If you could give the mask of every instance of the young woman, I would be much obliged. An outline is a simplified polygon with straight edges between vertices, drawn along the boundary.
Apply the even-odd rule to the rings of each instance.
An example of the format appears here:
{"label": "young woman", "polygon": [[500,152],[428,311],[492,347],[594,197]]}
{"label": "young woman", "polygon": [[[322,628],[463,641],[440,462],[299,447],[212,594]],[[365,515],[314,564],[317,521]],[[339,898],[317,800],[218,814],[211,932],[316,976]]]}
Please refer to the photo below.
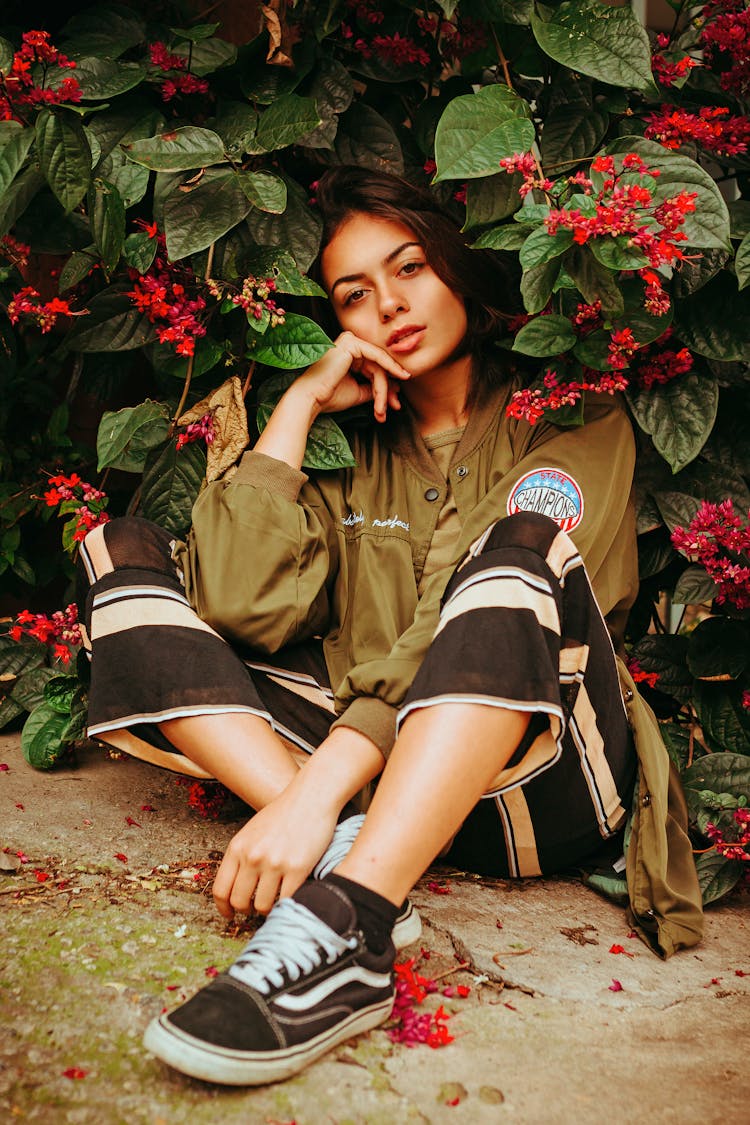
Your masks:
{"label": "young woman", "polygon": [[[420,926],[405,896],[438,853],[469,869],[507,877],[546,874],[620,850],[638,767],[607,622],[617,644],[638,582],[631,489],[635,447],[628,419],[615,400],[588,402],[585,427],[531,426],[506,414],[513,387],[495,344],[502,293],[490,264],[467,244],[431,197],[397,178],[343,167],[325,174],[317,191],[324,229],[319,271],[341,331],[332,350],[295,380],[232,478],[206,487],[195,506],[190,536],[180,544],[146,521],[118,520],[89,535],[82,556],[91,586],[87,601],[93,652],[90,733],[157,762],[219,779],[259,812],[233,837],[215,880],[214,899],[224,917],[253,908],[270,916],[232,967],[180,1008],[150,1025],[145,1042],[154,1053],[185,1073],[220,1083],[254,1084],[287,1077],[341,1041],[389,1017],[395,947],[418,936]],[[306,474],[301,468],[309,430],[316,417],[371,402],[375,422],[352,434],[356,468]],[[351,802],[375,778],[380,779],[366,817],[357,816]]]}

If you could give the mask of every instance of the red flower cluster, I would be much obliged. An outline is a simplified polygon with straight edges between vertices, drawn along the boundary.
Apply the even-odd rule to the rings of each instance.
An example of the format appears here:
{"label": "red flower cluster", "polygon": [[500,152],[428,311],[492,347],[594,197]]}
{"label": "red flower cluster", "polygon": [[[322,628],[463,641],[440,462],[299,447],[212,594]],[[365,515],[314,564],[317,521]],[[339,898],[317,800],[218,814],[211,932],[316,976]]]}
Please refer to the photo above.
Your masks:
{"label": "red flower cluster", "polygon": [[179,435],[176,442],[176,447],[177,451],[181,450],[185,445],[204,439],[207,445],[211,445],[215,438],[212,414],[209,412],[196,422],[189,423],[184,432]]}
{"label": "red flower cluster", "polygon": [[[416,1008],[423,1003],[427,995],[439,991],[436,981],[422,976],[415,971],[416,958],[411,958],[405,962],[394,966],[396,994],[391,1018],[396,1022],[386,1031],[392,1042],[401,1043],[409,1047],[424,1043],[434,1049],[447,1045],[454,1040],[448,1031],[447,1022],[452,1016],[440,1005],[436,1011],[417,1013]],[[451,996],[455,994],[464,997],[470,992],[467,986],[444,989],[444,995]]]}
{"label": "red flower cluster", "polygon": [[29,256],[31,252],[30,246],[22,243],[9,234],[6,234],[0,241],[0,255],[4,257],[15,266],[19,267],[27,265]]}
{"label": "red flower cluster", "polygon": [[373,25],[378,25],[385,19],[384,12],[377,7],[377,0],[347,0],[346,7],[353,12],[354,16],[363,23],[367,23]]}
{"label": "red flower cluster", "polygon": [[[209,86],[208,81],[190,73],[178,73],[160,83],[162,101],[169,102],[178,94],[209,94]],[[163,42],[158,41],[148,45],[151,64],[163,71],[184,71],[188,63],[187,58],[181,55],[171,54]]]}
{"label": "red flower cluster", "polygon": [[158,249],[152,265],[146,274],[140,276],[135,269],[129,270],[129,276],[134,282],[134,289],[127,294],[139,310],[146,313],[150,322],[157,326],[157,336],[160,343],[173,343],[178,355],[189,356],[194,354],[196,339],[206,334],[206,328],[197,318],[206,307],[206,300],[200,296],[190,296],[187,287],[195,284],[195,276],[191,268],[183,263],[174,264],[168,262],[164,236],[156,233],[155,227],[150,227],[149,234],[158,238]]}
{"label": "red flower cluster", "polygon": [[[721,69],[720,80],[722,89],[743,97],[750,93],[750,9],[746,8],[742,0],[721,0],[704,6],[703,16],[706,21],[700,36],[700,42],[707,64]],[[729,67],[724,69],[728,61]]]}
{"label": "red flower cluster", "polygon": [[732,500],[728,499],[718,504],[703,501],[698,512],[687,528],[677,527],[672,534],[672,542],[676,549],[703,566],[719,588],[715,601],[720,604],[729,602],[739,609],[750,609],[750,519],[744,527],[741,517],[735,515]]}
{"label": "red flower cluster", "polygon": [[677,377],[691,370],[694,362],[694,357],[686,346],[677,350],[670,348],[664,348],[664,344],[672,337],[672,331],[670,327],[653,343],[640,351],[632,370],[632,377],[643,390],[650,390],[656,385],[665,385]]}
{"label": "red flower cluster", "polygon": [[27,286],[14,294],[7,307],[7,314],[12,324],[17,324],[21,317],[28,317],[37,324],[43,334],[48,333],[55,326],[58,316],[79,316],[88,314],[88,309],[76,311],[71,309],[67,300],[56,297],[47,302],[42,302],[40,293],[31,286]]}
{"label": "red flower cluster", "polygon": [[214,781],[191,781],[186,778],[177,778],[175,784],[188,787],[188,805],[202,817],[213,819],[218,818],[231,793],[221,783]]}
{"label": "red flower cluster", "polygon": [[52,487],[43,494],[47,507],[60,507],[59,516],[74,515],[76,520],[73,535],[73,542],[81,542],[90,530],[109,521],[109,515],[103,510],[108,500],[106,494],[80,478],[77,473],[73,473],[68,477],[61,475],[50,477],[49,483]]}
{"label": "red flower cluster", "polygon": [[575,242],[582,245],[597,237],[627,235],[630,245],[642,251],[654,268],[666,263],[670,264],[684,256],[675,243],[686,240],[685,232],[679,230],[687,214],[695,210],[696,193],[683,191],[655,206],[652,193],[646,186],[636,183],[620,183],[621,174],[628,173],[657,178],[660,170],[648,167],[638,154],[630,153],[622,159],[622,173],[616,173],[615,159],[611,156],[599,156],[591,164],[592,171],[608,175],[595,197],[596,211],[586,216],[578,209],[553,209],[544,221],[551,236],[561,228],[571,229]]}
{"label": "red flower cluster", "polygon": [[750,844],[750,809],[738,808],[733,812],[733,820],[736,827],[736,838],[732,840],[726,840],[722,832],[717,826],[710,822],[706,825],[705,834],[711,841],[719,855],[729,859],[745,862],[750,862],[750,852],[745,850],[746,845]]}
{"label": "red flower cluster", "polygon": [[525,153],[514,153],[511,157],[503,158],[499,161],[500,168],[510,175],[518,171],[523,175],[524,181],[519,188],[519,194],[523,199],[535,188],[548,192],[554,186],[553,181],[540,176],[535,158],[531,152]]}
{"label": "red flower cluster", "polygon": [[[33,31],[22,34],[22,48],[14,54],[9,74],[0,77],[0,120],[24,120],[20,111],[26,107],[61,104],[65,102],[80,103],[82,93],[78,81],[72,77],[66,77],[53,89],[44,86],[49,68],[73,69],[77,64],[61,53],[51,44],[49,31]],[[32,64],[42,66],[42,86],[37,86],[31,73]]]}
{"label": "red flower cluster", "polygon": [[415,41],[409,36],[403,36],[396,32],[391,35],[379,35],[374,37],[369,45],[363,39],[358,39],[354,45],[365,58],[370,58],[374,53],[384,63],[399,67],[416,63],[422,67],[427,67],[430,62],[430,56],[424,48],[417,45]]}
{"label": "red flower cluster", "polygon": [[7,633],[13,641],[19,641],[24,635],[32,637],[44,644],[51,646],[54,658],[67,665],[73,656],[72,648],[78,647],[82,641],[78,619],[78,607],[73,603],[67,606],[65,610],[57,611],[50,616],[42,614],[33,614],[25,609],[16,616],[16,622]]}
{"label": "red flower cluster", "polygon": [[639,346],[632,331],[629,327],[612,331],[608,351],[608,362],[612,370],[621,371],[628,367],[631,359]]}
{"label": "red flower cluster", "polygon": [[659,674],[656,672],[647,672],[643,670],[639,662],[633,658],[627,659],[627,667],[635,683],[644,682],[651,688],[655,688],[659,679]]}
{"label": "red flower cluster", "polygon": [[659,83],[664,86],[671,86],[678,80],[686,77],[693,68],[701,64],[697,61],[685,55],[678,59],[669,58],[660,52],[669,47],[671,41],[669,35],[661,33],[657,35],[656,44],[661,50],[652,55],[651,64],[652,72]]}
{"label": "red flower cluster", "polygon": [[619,374],[595,371],[587,367],[582,367],[582,378],[560,381],[557,373],[549,368],[543,378],[546,393],[538,388],[526,388],[516,391],[506,409],[507,416],[526,420],[533,426],[548,410],[553,411],[576,404],[585,392],[614,394],[625,389],[628,384],[627,378]]}
{"label": "red flower cluster", "polygon": [[747,153],[750,140],[750,117],[730,114],[727,107],[705,106],[693,113],[664,104],[659,110],[646,116],[647,127],[643,136],[658,141],[664,148],[677,149],[687,141],[694,141],[707,151],[719,156],[732,156]]}

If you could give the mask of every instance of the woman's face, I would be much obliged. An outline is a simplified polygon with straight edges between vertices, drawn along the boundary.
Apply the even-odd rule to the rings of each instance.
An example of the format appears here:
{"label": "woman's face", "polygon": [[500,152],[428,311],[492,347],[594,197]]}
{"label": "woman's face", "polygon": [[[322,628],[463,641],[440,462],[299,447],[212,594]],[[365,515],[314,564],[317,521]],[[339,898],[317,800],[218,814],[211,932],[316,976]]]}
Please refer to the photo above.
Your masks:
{"label": "woman's face", "polygon": [[463,299],[447,286],[428,264],[424,250],[411,229],[401,223],[357,212],[340,226],[322,254],[322,277],[341,328],[383,348],[415,377],[439,369],[456,351],[467,332],[467,317]]}

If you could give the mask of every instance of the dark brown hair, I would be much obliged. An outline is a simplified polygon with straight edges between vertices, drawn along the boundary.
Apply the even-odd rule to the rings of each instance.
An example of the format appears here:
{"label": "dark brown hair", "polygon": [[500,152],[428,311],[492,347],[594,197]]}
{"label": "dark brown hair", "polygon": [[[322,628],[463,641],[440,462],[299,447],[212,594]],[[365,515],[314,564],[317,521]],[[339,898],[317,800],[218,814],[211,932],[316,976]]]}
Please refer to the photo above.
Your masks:
{"label": "dark brown hair", "polygon": [[[517,288],[509,272],[495,256],[486,251],[470,249],[455,221],[429,192],[393,175],[354,166],[338,166],[325,172],[316,186],[316,203],[323,222],[321,250],[325,248],[341,225],[354,214],[361,213],[401,223],[413,231],[424,250],[428,263],[441,280],[465,300],[468,326],[461,352],[472,354],[472,399],[485,388],[507,381],[510,369],[495,344],[502,330],[503,320],[517,303],[512,297]],[[337,330],[334,314],[329,305],[320,317],[327,329]],[[319,255],[310,272],[321,281]]]}

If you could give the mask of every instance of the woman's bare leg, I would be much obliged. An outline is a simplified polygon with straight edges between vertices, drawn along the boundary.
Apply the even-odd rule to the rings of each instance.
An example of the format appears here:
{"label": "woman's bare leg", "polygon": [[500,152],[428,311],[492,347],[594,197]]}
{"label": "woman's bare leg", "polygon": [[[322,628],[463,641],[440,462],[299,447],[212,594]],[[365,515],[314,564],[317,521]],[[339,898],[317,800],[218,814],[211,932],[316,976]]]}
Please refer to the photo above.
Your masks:
{"label": "woman's bare leg", "polygon": [[414,711],[406,720],[380,780],[366,819],[354,845],[335,873],[361,884],[399,905],[447,841],[451,839],[494,778],[508,762],[523,737],[531,714],[472,703],[441,704]]}
{"label": "woman's bare leg", "polygon": [[232,712],[220,714],[190,716],[168,720],[159,724],[160,729],[180,752],[204,769],[254,809],[258,810],[268,804],[282,792],[298,772],[298,767],[291,755],[265,719],[253,714]]}

